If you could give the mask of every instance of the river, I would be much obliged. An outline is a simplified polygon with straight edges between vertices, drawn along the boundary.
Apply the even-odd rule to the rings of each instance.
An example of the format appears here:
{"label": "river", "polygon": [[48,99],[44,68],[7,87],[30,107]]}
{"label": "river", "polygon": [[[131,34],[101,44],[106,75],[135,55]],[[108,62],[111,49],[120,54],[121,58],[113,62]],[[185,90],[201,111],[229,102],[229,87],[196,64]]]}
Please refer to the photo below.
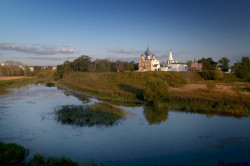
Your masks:
{"label": "river", "polygon": [[76,95],[71,91],[43,85],[30,85],[17,89],[13,89],[12,93],[0,96],[0,141],[7,143],[16,143],[30,149],[30,154],[27,159],[28,160],[36,153],[57,157],[66,156],[79,163],[83,164],[92,159],[99,163],[103,163],[109,165],[177,165],[218,165],[219,162],[230,163],[250,160],[250,117],[240,118],[219,116],[194,113],[189,113],[171,110],[162,110],[158,113],[150,108],[143,106],[129,107],[117,106],[127,111],[126,117],[119,120],[117,124],[106,126],[102,125],[86,126],[80,126],[60,123],[56,118],[55,111],[63,105],[84,105],[96,102],[101,102],[97,98],[81,95]]}

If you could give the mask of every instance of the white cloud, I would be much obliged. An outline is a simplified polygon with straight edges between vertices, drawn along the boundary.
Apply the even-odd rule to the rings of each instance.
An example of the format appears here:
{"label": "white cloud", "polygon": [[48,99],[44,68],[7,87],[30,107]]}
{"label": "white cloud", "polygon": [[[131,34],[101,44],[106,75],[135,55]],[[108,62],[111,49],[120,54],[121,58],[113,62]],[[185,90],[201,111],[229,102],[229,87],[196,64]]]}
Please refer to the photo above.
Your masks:
{"label": "white cloud", "polygon": [[108,52],[113,53],[126,54],[140,54],[143,52],[141,51],[132,50],[118,49],[109,49]]}
{"label": "white cloud", "polygon": [[72,54],[76,51],[72,49],[61,48],[60,50],[56,45],[36,44],[35,44],[31,46],[22,46],[15,43],[1,42],[0,43],[0,50],[9,50],[21,52],[33,54],[40,55],[46,55],[63,54]]}

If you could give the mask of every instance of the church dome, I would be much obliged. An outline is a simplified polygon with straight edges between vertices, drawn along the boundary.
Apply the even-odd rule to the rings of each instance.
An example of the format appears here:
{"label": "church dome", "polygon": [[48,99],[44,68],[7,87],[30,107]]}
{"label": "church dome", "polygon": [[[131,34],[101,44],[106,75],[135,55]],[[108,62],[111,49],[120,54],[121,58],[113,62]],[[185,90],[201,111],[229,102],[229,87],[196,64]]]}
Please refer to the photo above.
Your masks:
{"label": "church dome", "polygon": [[151,50],[150,50],[148,46],[147,49],[144,53],[146,56],[151,56],[152,54]]}

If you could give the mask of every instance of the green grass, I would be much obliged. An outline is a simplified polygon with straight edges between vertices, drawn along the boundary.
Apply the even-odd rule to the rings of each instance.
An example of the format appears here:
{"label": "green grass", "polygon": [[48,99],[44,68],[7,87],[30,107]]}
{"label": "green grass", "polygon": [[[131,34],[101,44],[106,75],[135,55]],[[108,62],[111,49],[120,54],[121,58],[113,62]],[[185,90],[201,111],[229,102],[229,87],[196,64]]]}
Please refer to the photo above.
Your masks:
{"label": "green grass", "polygon": [[63,78],[58,84],[58,86],[65,86],[71,89],[90,94],[96,96],[107,98],[115,99],[139,101],[139,100],[143,100],[143,91],[145,88],[147,80],[153,78],[157,78],[162,80],[167,81],[170,86],[178,87],[187,84],[187,78],[192,81],[198,81],[202,80],[200,76],[196,73],[191,73],[187,74],[187,72],[136,72],[114,73],[91,73],[77,72],[69,75]]}
{"label": "green grass", "polygon": [[170,109],[190,112],[209,113],[214,113],[224,115],[230,115],[240,117],[245,116],[249,116],[250,112],[250,104],[249,97],[246,95],[240,93],[235,95],[224,93],[217,92],[212,90],[207,90],[197,89],[199,90],[188,91],[190,92],[176,93],[172,92],[168,101],[168,102],[165,103]]}
{"label": "green grass", "polygon": [[59,109],[55,111],[57,118],[58,121],[64,124],[72,124],[80,126],[88,126],[99,125],[103,125],[107,126],[116,124],[118,121],[120,119],[126,115],[125,111],[121,109],[106,103],[94,103],[94,104],[86,106],[87,107],[81,106],[69,105],[63,106]]}
{"label": "green grass", "polygon": [[[59,82],[59,85],[67,87],[74,90],[100,97],[119,100],[138,101],[144,101],[143,95],[147,80],[154,78],[169,82],[170,88],[176,87],[177,89],[188,83],[192,83],[205,84],[205,81],[200,77],[198,73],[186,72],[139,72],[117,73],[85,73],[77,72],[65,77]],[[250,90],[248,86],[240,87],[242,83],[234,83],[235,80],[240,81],[230,74],[225,74],[225,81],[208,81],[208,88],[204,89],[180,89],[178,90],[170,89],[169,96],[167,102],[173,103],[170,108],[177,110],[184,110],[194,112],[215,113],[236,116],[248,116],[250,113],[250,102],[249,95],[241,93],[242,92],[246,93]],[[234,88],[239,87],[236,93],[225,91],[215,91],[216,85],[223,84],[230,86],[233,85]]]}

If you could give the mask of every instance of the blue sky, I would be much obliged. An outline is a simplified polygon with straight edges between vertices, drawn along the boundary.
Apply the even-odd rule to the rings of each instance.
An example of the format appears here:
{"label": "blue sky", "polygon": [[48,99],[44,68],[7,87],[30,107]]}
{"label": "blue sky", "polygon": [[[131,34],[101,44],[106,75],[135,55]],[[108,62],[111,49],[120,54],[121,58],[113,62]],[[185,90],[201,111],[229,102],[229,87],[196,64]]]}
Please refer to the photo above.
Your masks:
{"label": "blue sky", "polygon": [[204,57],[211,57],[217,61],[222,57],[228,57],[232,63],[237,62],[243,56],[250,56],[250,1],[246,0],[145,0],[46,0],[0,0],[0,62],[11,60],[19,61],[29,65],[54,65],[63,63],[66,60],[72,60],[82,55],[88,55],[94,59],[101,58],[107,58],[111,60],[131,60],[138,61],[141,53],[149,46],[151,49],[161,61],[166,60],[171,48],[173,52],[174,59],[183,62]]}

